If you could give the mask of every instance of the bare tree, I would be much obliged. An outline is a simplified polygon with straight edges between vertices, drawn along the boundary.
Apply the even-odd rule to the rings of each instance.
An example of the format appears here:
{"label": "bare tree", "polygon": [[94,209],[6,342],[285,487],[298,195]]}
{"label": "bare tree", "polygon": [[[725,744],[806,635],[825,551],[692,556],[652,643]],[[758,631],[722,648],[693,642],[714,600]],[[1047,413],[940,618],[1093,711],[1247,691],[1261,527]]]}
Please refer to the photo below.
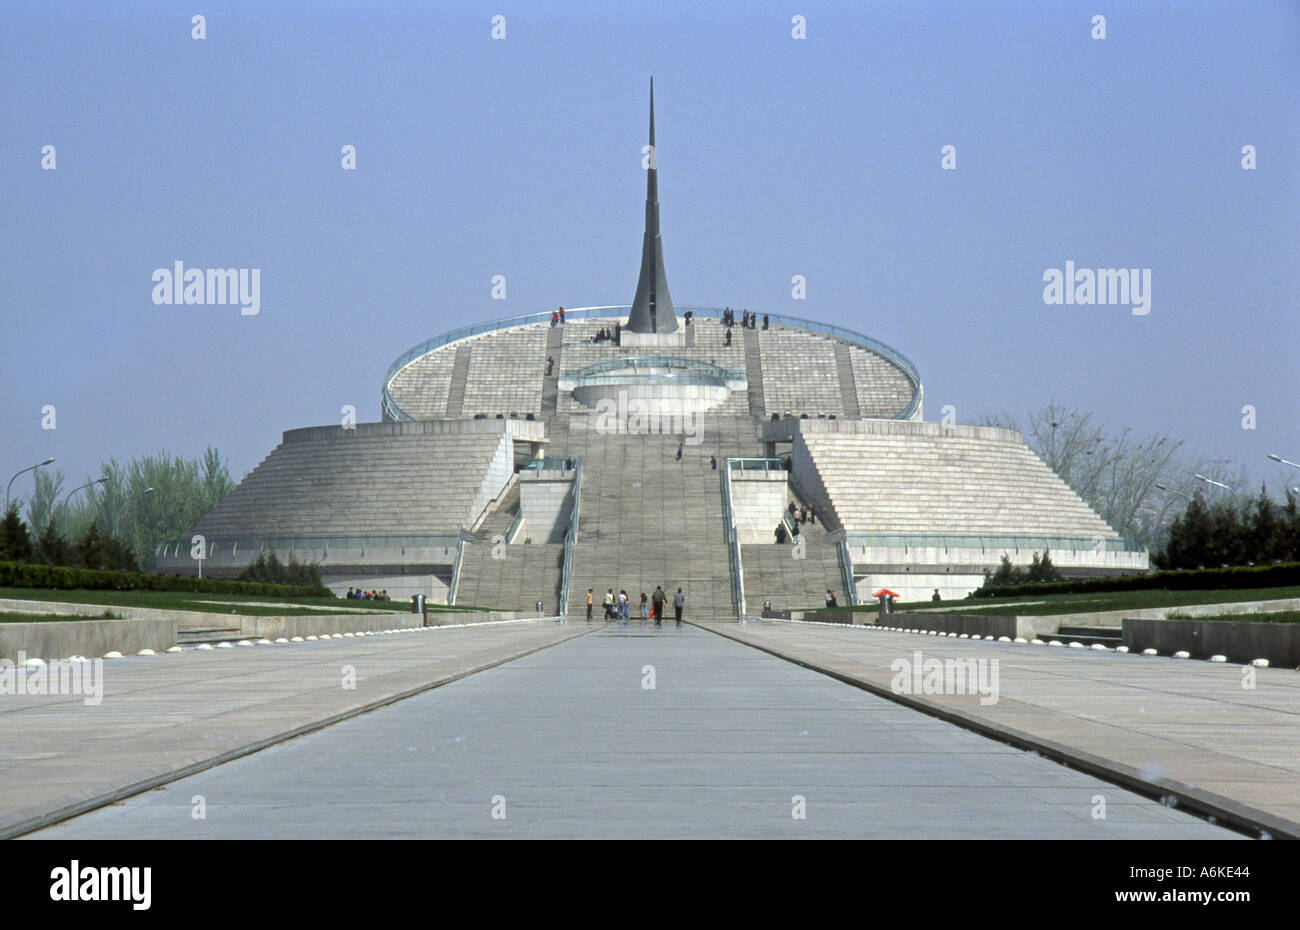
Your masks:
{"label": "bare tree", "polygon": [[[1029,447],[1120,535],[1131,537],[1150,548],[1159,545],[1174,515],[1169,496],[1155,488],[1155,484],[1180,485],[1189,476],[1181,442],[1164,433],[1138,438],[1128,428],[1116,430],[1094,421],[1093,415],[1053,402],[1029,414],[1027,430],[1022,431]],[[984,415],[980,424],[1016,428],[1016,417],[1006,415]]]}

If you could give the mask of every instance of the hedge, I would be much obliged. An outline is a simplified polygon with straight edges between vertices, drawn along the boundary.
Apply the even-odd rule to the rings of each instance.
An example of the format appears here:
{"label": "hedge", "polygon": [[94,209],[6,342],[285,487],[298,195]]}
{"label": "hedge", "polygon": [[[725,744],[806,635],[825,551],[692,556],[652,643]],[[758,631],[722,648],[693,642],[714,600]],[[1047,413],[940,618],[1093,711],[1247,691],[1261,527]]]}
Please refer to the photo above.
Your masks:
{"label": "hedge", "polygon": [[1131,576],[1086,578],[1054,582],[983,587],[973,592],[969,597],[984,598],[1007,596],[1018,597],[1030,595],[1073,594],[1155,589],[1187,590],[1283,587],[1300,585],[1300,561],[1258,566],[1234,566],[1223,568],[1169,570]]}
{"label": "hedge", "polygon": [[328,588],[303,585],[287,585],[129,572],[119,572],[4,561],[0,561],[0,587],[59,589],[172,591],[202,593],[284,597],[334,597]]}

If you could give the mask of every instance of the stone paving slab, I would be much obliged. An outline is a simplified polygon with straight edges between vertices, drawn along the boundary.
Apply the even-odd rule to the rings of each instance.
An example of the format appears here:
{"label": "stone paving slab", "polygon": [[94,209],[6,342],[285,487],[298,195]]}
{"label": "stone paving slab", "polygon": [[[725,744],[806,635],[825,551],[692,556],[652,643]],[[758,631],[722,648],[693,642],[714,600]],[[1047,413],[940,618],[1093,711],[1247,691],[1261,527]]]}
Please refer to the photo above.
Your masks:
{"label": "stone paving slab", "polygon": [[[591,631],[588,625],[535,621],[432,628],[349,639],[218,649],[103,661],[103,702],[88,706],[82,696],[0,695],[0,837],[11,836],[128,793],[255,751],[259,748]],[[345,690],[342,678],[349,667],[355,672],[355,688]]]}
{"label": "stone paving slab", "polygon": [[[41,838],[667,838],[953,838],[1232,839],[1238,835],[1033,754],[997,742],[689,625],[642,634],[606,628],[269,748],[32,834]],[[204,819],[193,818],[195,795],[206,803]],[[806,804],[803,820],[792,816],[797,795]],[[1098,795],[1106,799],[1105,819],[1094,818]],[[655,688],[643,687],[652,668]]]}
{"label": "stone paving slab", "polygon": [[[703,623],[704,628],[806,665],[1019,745],[1031,745],[1141,791],[1163,794],[1216,813],[1221,820],[1260,825],[1274,836],[1300,836],[1300,674],[1288,669],[1254,669],[1254,689],[1242,687],[1247,674],[1241,666],[1107,652],[948,638],[875,629],[789,622],[750,621],[746,623]],[[893,695],[891,663],[901,658],[913,663],[916,649],[927,659],[998,659],[1000,696],[996,704],[982,705],[977,695]]]}

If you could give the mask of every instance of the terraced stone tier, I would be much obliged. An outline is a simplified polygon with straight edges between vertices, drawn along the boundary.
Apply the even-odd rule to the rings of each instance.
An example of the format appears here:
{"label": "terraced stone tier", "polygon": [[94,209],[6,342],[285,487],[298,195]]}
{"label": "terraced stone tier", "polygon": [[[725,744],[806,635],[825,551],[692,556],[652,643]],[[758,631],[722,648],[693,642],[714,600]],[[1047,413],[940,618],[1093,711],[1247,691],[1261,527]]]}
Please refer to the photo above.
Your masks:
{"label": "terraced stone tier", "polygon": [[833,524],[854,532],[877,534],[1029,535],[1116,538],[1118,534],[1028,448],[1014,431],[900,422],[799,423],[793,445],[795,481],[811,496],[818,513],[833,515]]}
{"label": "terraced stone tier", "polygon": [[412,423],[390,424],[358,424],[356,428],[324,427],[292,431],[225,500],[200,520],[193,532],[215,537],[354,535],[421,535],[454,532],[469,524],[507,480],[513,469],[513,428],[507,420],[464,424]]}
{"label": "terraced stone tier", "polygon": [[[912,399],[913,385],[899,368],[881,355],[823,334],[776,325],[765,331],[733,328],[731,346],[725,344],[726,329],[719,320],[705,317],[684,328],[685,344],[655,351],[735,369],[757,368],[754,384],[761,385],[752,398],[736,393],[721,411],[730,414],[754,413],[766,417],[773,413],[818,416],[891,418],[904,409]],[[542,400],[547,356],[556,357],[565,370],[579,370],[600,361],[649,352],[644,348],[589,342],[600,328],[612,329],[620,317],[572,319],[561,327],[533,323],[480,334],[439,347],[411,362],[394,376],[388,388],[398,406],[416,419],[505,414],[544,414]],[[559,414],[579,413],[586,409],[568,394],[558,397]],[[757,359],[747,366],[745,341],[758,342]],[[558,337],[561,353],[547,346]],[[464,363],[458,368],[455,360],[459,352]]]}

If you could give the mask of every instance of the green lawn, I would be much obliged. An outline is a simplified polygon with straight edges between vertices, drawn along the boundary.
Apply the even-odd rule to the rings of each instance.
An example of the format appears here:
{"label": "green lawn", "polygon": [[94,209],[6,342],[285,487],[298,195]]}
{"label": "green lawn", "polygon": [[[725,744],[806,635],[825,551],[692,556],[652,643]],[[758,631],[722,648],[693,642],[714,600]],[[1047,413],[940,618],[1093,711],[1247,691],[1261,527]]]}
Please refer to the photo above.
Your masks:
{"label": "green lawn", "polygon": [[117,615],[112,615],[111,611],[105,610],[102,615],[92,616],[81,616],[62,614],[33,614],[10,612],[0,612],[0,623],[45,622],[63,622],[93,620],[118,619]]}
{"label": "green lawn", "polygon": [[1220,621],[1245,622],[1296,623],[1300,623],[1300,611],[1279,611],[1275,612],[1190,617],[1173,613],[1167,619],[1207,620]]}
{"label": "green lawn", "polygon": [[[1292,598],[1300,598],[1300,586],[1248,589],[1178,590],[1155,589],[1131,591],[992,598],[973,598],[935,603],[930,601],[904,602],[895,604],[896,612],[944,612],[1001,615],[1038,616],[1164,607],[1170,607]],[[877,611],[875,604],[836,608],[838,610]]]}

